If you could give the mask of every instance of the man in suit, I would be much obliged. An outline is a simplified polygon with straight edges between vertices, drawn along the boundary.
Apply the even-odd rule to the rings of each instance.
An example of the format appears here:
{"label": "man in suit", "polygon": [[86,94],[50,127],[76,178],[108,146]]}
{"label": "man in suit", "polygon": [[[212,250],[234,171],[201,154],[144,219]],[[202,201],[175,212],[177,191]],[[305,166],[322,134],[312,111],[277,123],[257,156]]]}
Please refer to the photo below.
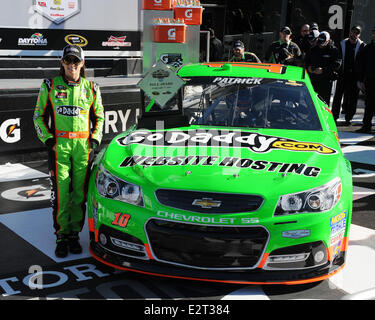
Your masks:
{"label": "man in suit", "polygon": [[357,85],[357,79],[355,71],[355,62],[358,53],[364,48],[365,44],[360,38],[361,30],[361,26],[353,26],[350,31],[349,37],[341,41],[338,48],[342,59],[342,63],[337,81],[335,94],[332,107],[332,112],[335,120],[339,119],[340,109],[342,105],[342,113],[345,113],[345,124],[349,126],[356,112],[359,89]]}

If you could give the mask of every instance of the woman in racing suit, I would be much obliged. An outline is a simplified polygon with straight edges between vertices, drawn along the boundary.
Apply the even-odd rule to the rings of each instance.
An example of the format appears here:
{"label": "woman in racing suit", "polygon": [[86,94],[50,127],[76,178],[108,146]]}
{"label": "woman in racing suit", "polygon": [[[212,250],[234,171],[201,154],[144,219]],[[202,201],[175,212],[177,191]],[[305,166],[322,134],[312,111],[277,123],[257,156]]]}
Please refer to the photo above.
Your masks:
{"label": "woman in racing suit", "polygon": [[93,149],[101,143],[104,118],[104,112],[99,86],[85,78],[84,55],[81,47],[69,45],[64,48],[61,63],[60,75],[52,79],[45,79],[42,83],[34,113],[34,124],[39,139],[47,146],[48,152],[50,177],[51,181],[51,203],[53,211],[53,224],[57,238],[55,254],[61,258],[66,256],[69,252],[78,254],[82,252],[78,234],[82,229],[85,219],[87,186],[93,153]]}

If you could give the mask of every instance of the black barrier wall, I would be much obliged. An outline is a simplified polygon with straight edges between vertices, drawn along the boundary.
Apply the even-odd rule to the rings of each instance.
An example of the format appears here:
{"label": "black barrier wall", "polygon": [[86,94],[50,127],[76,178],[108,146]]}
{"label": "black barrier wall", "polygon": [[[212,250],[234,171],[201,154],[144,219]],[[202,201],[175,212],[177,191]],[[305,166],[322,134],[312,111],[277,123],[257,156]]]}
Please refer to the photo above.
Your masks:
{"label": "black barrier wall", "polygon": [[[32,88],[28,89],[16,89],[0,90],[0,164],[30,161],[46,159],[46,148],[39,140],[35,132],[33,121],[33,115],[36,101],[38,96],[39,88]],[[128,85],[126,86],[101,86],[101,90],[105,114],[105,118],[104,133],[102,145],[109,143],[115,136],[128,129],[135,123],[140,109],[140,93],[138,88],[134,85]]]}

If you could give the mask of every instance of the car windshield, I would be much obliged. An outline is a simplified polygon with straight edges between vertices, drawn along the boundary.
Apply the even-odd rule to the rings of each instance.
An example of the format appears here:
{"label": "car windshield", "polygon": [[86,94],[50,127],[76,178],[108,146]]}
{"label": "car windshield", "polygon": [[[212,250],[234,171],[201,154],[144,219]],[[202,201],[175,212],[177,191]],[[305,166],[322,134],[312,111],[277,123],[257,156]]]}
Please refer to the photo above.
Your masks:
{"label": "car windshield", "polygon": [[321,130],[321,125],[315,107],[308,90],[303,82],[273,79],[241,78],[197,77],[186,79],[183,103],[184,113],[190,116],[190,124],[235,127],[264,128],[300,130]]}

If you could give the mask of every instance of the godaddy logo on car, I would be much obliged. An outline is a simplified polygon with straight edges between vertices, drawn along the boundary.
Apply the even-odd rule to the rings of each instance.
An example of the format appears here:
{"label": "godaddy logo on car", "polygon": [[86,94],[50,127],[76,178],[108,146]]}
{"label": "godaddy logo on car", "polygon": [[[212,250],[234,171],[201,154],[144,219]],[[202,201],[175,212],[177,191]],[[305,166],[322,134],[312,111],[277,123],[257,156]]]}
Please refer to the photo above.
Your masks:
{"label": "godaddy logo on car", "polygon": [[56,113],[63,116],[73,117],[77,117],[80,116],[81,112],[83,109],[82,107],[72,106],[57,106],[56,109]]}
{"label": "godaddy logo on car", "polygon": [[157,131],[153,132],[147,131],[136,131],[126,136],[117,139],[117,144],[125,146],[135,144],[140,144],[154,146],[164,146],[187,147],[191,146],[208,147],[230,147],[249,148],[252,152],[259,153],[264,153],[268,152],[272,149],[281,149],[293,151],[299,151],[316,152],[322,154],[334,154],[336,151],[319,143],[309,142],[303,142],[272,136],[264,135],[253,132],[218,130],[189,130],[187,131]]}

